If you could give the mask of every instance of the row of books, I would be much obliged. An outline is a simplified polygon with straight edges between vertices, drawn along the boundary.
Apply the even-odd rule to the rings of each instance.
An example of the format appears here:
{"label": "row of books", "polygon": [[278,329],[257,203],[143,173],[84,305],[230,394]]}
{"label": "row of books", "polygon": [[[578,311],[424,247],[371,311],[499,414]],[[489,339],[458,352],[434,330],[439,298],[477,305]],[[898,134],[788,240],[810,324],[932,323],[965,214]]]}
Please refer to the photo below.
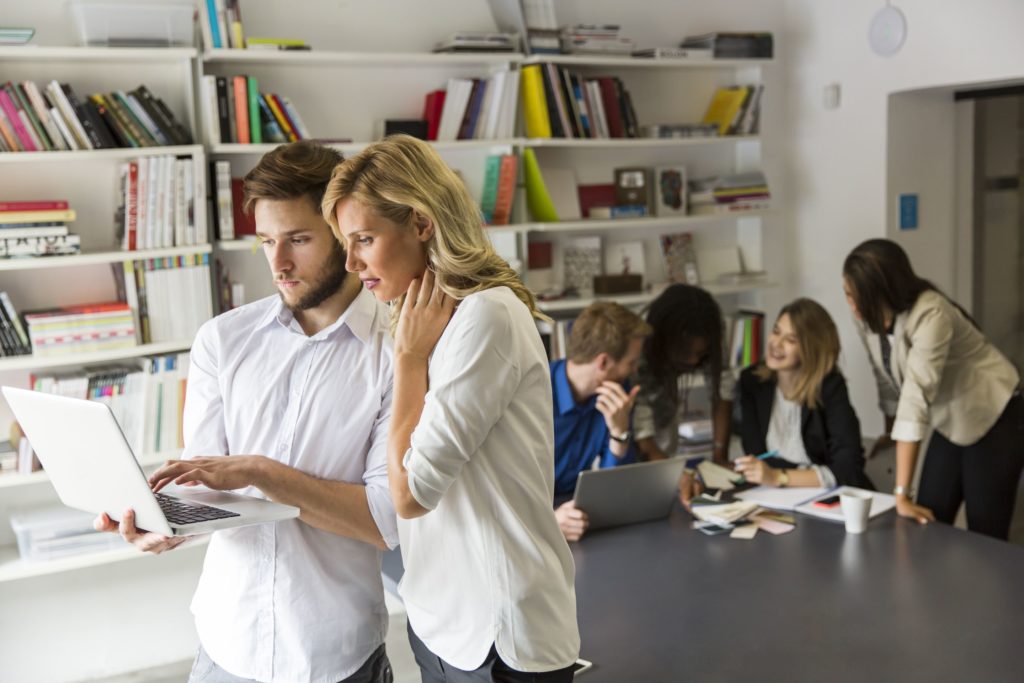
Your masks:
{"label": "row of books", "polygon": [[258,144],[265,142],[291,142],[312,137],[293,103],[285,96],[273,93],[260,93],[257,80],[254,76],[240,75],[232,77],[204,75],[202,79],[202,94],[207,127],[210,132],[210,144],[225,143]]}
{"label": "row of books", "polygon": [[4,357],[26,355],[31,354],[32,350],[29,337],[8,293],[0,290],[0,354]]}
{"label": "row of books", "polygon": [[188,352],[143,358],[136,361],[107,366],[30,376],[30,386],[33,390],[105,403],[109,406],[134,452],[138,454],[168,452],[182,447],[181,424],[189,358]]}
{"label": "row of books", "polygon": [[568,54],[591,54],[629,56],[636,50],[637,46],[636,42],[620,35],[621,26],[617,24],[576,24],[561,29],[559,39],[562,52]]}
{"label": "row of books", "polygon": [[112,266],[116,270],[121,270],[120,278],[114,277],[119,285],[119,294],[131,309],[136,332],[131,341],[144,344],[166,342],[190,341],[200,326],[213,315],[209,254],[193,254],[172,257],[127,261]]}
{"label": "row of books", "polygon": [[242,178],[232,178],[230,161],[218,160],[211,164],[214,192],[214,222],[219,240],[231,240],[250,235],[255,235],[256,229],[253,217],[245,213],[243,209],[244,190]]}
{"label": "row of books", "polygon": [[486,158],[481,207],[484,223],[488,225],[508,225],[511,218],[512,205],[516,188],[516,183],[518,164],[518,155],[491,155]]}
{"label": "row of books", "polygon": [[771,195],[765,175],[759,171],[749,172],[689,180],[689,195],[690,213],[695,214],[728,213],[743,211],[768,210],[771,206]]}
{"label": "row of books", "polygon": [[713,96],[702,122],[718,126],[718,135],[753,135],[759,131],[761,101],[764,89],[764,85],[752,85],[750,86],[731,86],[717,89]]}
{"label": "row of books", "polygon": [[531,138],[631,138],[640,136],[637,119],[630,95],[619,78],[608,76],[587,78],[551,63],[527,65],[521,70],[523,109],[526,136]]}
{"label": "row of books", "polygon": [[245,35],[242,19],[239,0],[198,0],[199,9],[198,22],[203,43],[206,50],[227,48],[234,49],[307,50],[311,48],[303,41],[296,39],[258,38]]}
{"label": "row of books", "polygon": [[486,79],[449,79],[446,90],[436,90],[427,94],[424,107],[424,118],[427,122],[427,140],[449,141],[459,139],[501,139],[513,137],[514,133],[517,94],[519,89],[520,71],[500,70]]}
{"label": "row of books", "polygon": [[205,235],[200,234],[195,218],[196,202],[195,159],[190,156],[161,155],[134,159],[119,166],[118,202],[114,219],[123,249],[127,251],[199,244],[206,241]]}
{"label": "row of books", "polygon": [[734,368],[744,368],[758,363],[763,359],[764,337],[764,312],[741,310],[735,314],[727,317],[726,328],[729,335],[728,340],[728,349],[727,366]]}
{"label": "row of books", "polygon": [[75,254],[80,250],[80,237],[70,233],[68,223],[76,220],[76,213],[65,200],[31,200],[26,201],[0,202],[0,258],[34,257],[58,254]]}
{"label": "row of books", "polygon": [[136,346],[136,328],[132,309],[122,301],[114,302],[69,306],[34,312],[25,312],[24,318],[33,355],[40,357],[50,357],[71,354],[106,351]]}
{"label": "row of books", "polygon": [[95,93],[82,101],[70,85],[53,80],[41,90],[33,81],[7,82],[0,88],[0,151],[34,151],[86,150],[124,147],[131,148],[191,144],[192,138],[187,128],[178,121],[163,101],[151,93],[144,84],[129,92],[119,90],[108,93]]}

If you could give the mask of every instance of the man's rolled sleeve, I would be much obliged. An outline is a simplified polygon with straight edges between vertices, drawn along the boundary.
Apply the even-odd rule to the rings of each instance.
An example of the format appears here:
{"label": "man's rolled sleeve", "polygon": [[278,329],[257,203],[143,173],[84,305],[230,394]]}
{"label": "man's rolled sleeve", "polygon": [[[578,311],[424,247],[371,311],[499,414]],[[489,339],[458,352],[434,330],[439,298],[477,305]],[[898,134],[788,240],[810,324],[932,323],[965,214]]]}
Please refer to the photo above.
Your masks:
{"label": "man's rolled sleeve", "polygon": [[366,469],[363,478],[369,510],[382,538],[389,549],[393,549],[399,545],[396,516],[388,482],[387,469],[387,435],[391,417],[393,384],[389,381],[382,400],[382,405],[370,436],[370,446],[366,459]]}

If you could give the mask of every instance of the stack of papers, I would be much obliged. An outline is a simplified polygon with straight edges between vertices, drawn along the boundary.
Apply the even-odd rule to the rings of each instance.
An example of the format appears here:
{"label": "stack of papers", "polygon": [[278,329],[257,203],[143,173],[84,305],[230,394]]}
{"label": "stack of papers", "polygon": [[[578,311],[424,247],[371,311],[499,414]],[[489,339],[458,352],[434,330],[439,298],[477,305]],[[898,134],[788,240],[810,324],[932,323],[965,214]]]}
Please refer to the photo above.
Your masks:
{"label": "stack of papers", "polygon": [[829,492],[829,489],[822,487],[787,487],[783,488],[764,486],[760,486],[735,494],[735,498],[754,503],[763,507],[778,510],[795,510],[799,505],[816,499]]}
{"label": "stack of papers", "polygon": [[698,520],[724,526],[730,526],[752,514],[758,509],[758,504],[741,500],[728,503],[699,503],[695,500],[691,504],[691,512]]}
{"label": "stack of papers", "polygon": [[706,488],[717,489],[728,491],[735,488],[735,484],[742,483],[744,479],[742,475],[728,468],[718,465],[711,461],[706,460],[698,464],[697,469]]}

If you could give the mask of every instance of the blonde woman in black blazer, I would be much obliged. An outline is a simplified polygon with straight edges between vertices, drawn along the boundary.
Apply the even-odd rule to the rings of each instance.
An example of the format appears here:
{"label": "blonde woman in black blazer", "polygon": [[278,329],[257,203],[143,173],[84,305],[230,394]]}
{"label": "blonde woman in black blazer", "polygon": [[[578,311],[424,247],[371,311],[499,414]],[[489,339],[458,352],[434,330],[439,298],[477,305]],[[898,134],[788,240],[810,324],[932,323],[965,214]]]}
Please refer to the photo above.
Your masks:
{"label": "blonde woman in black blazer", "polygon": [[[962,502],[966,504],[968,529],[1006,540],[1024,460],[1024,400],[1020,395],[1018,370],[990,343],[967,314],[931,284],[914,273],[906,253],[891,240],[877,239],[865,242],[850,252],[844,264],[844,292],[858,323],[875,372],[886,427],[897,447],[896,497],[898,513],[923,523],[936,520],[952,523]],[[921,442],[929,429],[933,430],[921,476],[919,494],[915,503],[911,485]]]}
{"label": "blonde woman in black blazer", "polygon": [[[848,485],[872,489],[872,484],[865,474],[859,422],[850,402],[844,378],[836,367],[840,346],[837,330],[829,314],[815,301],[803,297],[782,308],[770,333],[764,362],[743,371],[740,380],[740,396],[742,412],[742,443],[747,456],[737,460],[737,467],[750,482],[773,486],[825,486]],[[753,455],[776,449],[779,456],[760,461]]]}

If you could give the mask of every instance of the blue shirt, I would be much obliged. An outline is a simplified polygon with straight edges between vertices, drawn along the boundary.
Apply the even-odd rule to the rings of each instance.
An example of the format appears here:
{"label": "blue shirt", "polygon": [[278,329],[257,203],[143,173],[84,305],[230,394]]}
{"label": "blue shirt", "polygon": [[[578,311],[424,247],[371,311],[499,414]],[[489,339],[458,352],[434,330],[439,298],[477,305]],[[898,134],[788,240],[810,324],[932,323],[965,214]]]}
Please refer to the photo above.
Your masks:
{"label": "blue shirt", "polygon": [[[613,454],[609,444],[610,435],[604,417],[596,407],[596,394],[581,403],[576,403],[567,376],[565,360],[550,362],[551,379],[553,394],[553,409],[555,448],[554,458],[555,466],[555,496],[571,494],[575,488],[578,475],[581,471],[591,468],[595,459],[600,455],[602,468],[636,462],[635,451],[632,443],[625,455],[620,459]],[[629,392],[629,382],[623,386]]]}

